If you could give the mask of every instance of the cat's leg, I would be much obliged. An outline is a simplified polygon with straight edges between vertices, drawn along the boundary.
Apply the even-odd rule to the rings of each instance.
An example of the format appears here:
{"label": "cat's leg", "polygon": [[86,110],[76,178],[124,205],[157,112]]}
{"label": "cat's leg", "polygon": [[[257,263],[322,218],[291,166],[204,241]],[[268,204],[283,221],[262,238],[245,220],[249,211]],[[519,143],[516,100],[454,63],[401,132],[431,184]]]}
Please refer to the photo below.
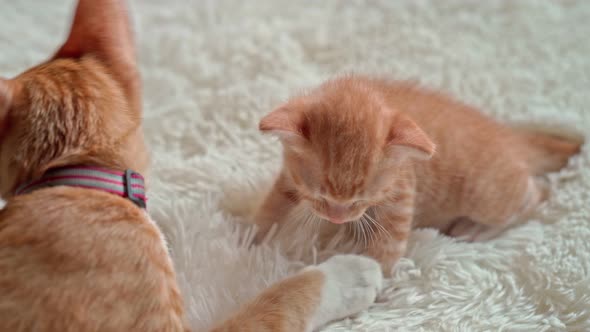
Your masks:
{"label": "cat's leg", "polygon": [[414,210],[413,203],[413,195],[408,194],[397,200],[389,206],[383,206],[376,208],[373,223],[378,223],[378,225],[373,225],[373,231],[372,238],[366,250],[366,254],[376,259],[381,264],[383,272],[386,276],[390,276],[394,265],[405,254],[408,240],[410,235]]}
{"label": "cat's leg", "polygon": [[484,232],[488,231],[492,227],[486,225],[475,222],[467,217],[458,217],[451,221],[450,225],[445,229],[441,230],[443,234],[457,239],[462,241],[473,242]]}
{"label": "cat's leg", "polygon": [[267,236],[273,225],[277,223],[277,227],[280,227],[281,223],[285,221],[299,202],[299,199],[294,191],[289,187],[284,175],[282,175],[278,178],[262,204],[257,211],[255,215],[254,220],[258,228],[257,233],[254,239],[254,244],[257,244],[263,241]]}
{"label": "cat's leg", "polygon": [[367,308],[373,303],[382,285],[382,275],[378,264],[370,258],[354,255],[337,255],[316,266],[307,267],[297,274],[284,280],[278,282],[266,290],[249,303],[242,307],[240,311],[231,318],[215,328],[212,332],[291,332],[312,331],[331,321],[344,318]]}
{"label": "cat's leg", "polygon": [[548,188],[544,185],[540,179],[536,179],[527,172],[523,171],[517,173],[510,184],[506,184],[495,192],[490,191],[486,192],[493,194],[473,195],[488,204],[474,204],[474,209],[468,213],[468,217],[458,218],[448,233],[452,236],[469,241],[485,241],[496,237],[512,226],[521,221],[531,214],[538,205],[548,197]]}

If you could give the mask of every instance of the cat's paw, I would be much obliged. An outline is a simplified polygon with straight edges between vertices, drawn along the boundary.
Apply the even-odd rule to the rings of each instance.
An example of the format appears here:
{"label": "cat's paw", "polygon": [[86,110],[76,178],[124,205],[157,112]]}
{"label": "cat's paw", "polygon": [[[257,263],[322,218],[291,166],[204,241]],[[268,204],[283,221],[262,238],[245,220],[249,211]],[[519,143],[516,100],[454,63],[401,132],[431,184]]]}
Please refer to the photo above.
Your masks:
{"label": "cat's paw", "polygon": [[383,278],[380,266],[375,260],[367,257],[356,255],[337,255],[317,266],[309,267],[306,269],[317,269],[324,273],[325,277],[325,281],[322,290],[320,305],[313,319],[313,327],[316,328],[336,319],[341,319],[366,309],[375,301],[376,297],[382,286]]}

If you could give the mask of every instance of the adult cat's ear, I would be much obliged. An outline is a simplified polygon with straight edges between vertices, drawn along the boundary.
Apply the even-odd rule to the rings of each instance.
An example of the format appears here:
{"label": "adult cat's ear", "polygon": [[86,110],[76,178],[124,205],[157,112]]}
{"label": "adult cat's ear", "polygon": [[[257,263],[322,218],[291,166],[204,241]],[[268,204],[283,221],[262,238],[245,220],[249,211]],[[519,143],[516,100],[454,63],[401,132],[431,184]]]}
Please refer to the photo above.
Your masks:
{"label": "adult cat's ear", "polygon": [[139,107],[140,99],[140,80],[136,62],[136,54],[133,35],[126,5],[124,0],[79,0],[69,35],[66,41],[52,58],[77,58],[87,55],[93,55],[107,66],[122,86],[127,97],[132,102],[134,107]]}
{"label": "adult cat's ear", "polygon": [[11,106],[12,100],[13,90],[9,81],[4,79],[0,78],[0,134],[3,126],[4,121]]}
{"label": "adult cat's ear", "polygon": [[387,144],[386,148],[389,154],[393,157],[407,157],[424,160],[429,159],[435,154],[435,145],[424,131],[420,129],[416,123],[409,118],[403,115],[397,115],[394,119],[391,126],[387,140]]}
{"label": "adult cat's ear", "polygon": [[282,141],[300,141],[308,138],[308,131],[304,114],[296,109],[289,106],[281,106],[262,118],[259,124],[259,130],[266,133],[279,137]]}

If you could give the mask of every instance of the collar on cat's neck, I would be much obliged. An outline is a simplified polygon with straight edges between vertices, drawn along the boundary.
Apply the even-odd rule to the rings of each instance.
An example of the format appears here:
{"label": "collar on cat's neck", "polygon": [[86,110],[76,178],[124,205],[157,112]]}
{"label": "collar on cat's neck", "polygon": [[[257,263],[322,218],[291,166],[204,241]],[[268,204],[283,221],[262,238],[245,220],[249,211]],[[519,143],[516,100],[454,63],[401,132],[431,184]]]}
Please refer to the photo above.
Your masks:
{"label": "collar on cat's neck", "polygon": [[88,166],[68,166],[50,170],[43,175],[40,179],[19,186],[15,191],[15,195],[26,194],[38,189],[57,186],[65,186],[78,187],[99,190],[111,193],[126,198],[130,200],[139,207],[145,209],[147,200],[145,189],[145,182],[143,177],[139,174],[129,169],[124,172],[110,170],[105,168]]}

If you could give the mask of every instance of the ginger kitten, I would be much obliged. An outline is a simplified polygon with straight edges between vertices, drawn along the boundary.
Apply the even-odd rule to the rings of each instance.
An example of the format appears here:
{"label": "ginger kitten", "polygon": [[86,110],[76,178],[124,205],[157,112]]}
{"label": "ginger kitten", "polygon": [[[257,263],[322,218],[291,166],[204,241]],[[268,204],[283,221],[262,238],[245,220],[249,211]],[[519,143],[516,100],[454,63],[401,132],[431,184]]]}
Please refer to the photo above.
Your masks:
{"label": "ginger kitten", "polygon": [[316,218],[340,225],[361,229],[364,233],[366,254],[377,259],[387,274],[404,253],[411,229],[415,227],[433,227],[456,236],[466,235],[475,239],[482,225],[502,229],[530,212],[547,195],[535,179],[536,175],[558,170],[567,163],[568,158],[579,151],[580,144],[543,134],[519,131],[500,124],[469,106],[436,92],[427,90],[411,83],[389,81],[360,76],[348,76],[329,81],[307,94],[295,97],[260,120],[260,130],[278,136],[284,147],[283,168],[273,188],[257,214],[256,221],[261,228],[257,240],[263,239],[273,223],[282,223],[305,210]]}
{"label": "ginger kitten", "polygon": [[[141,91],[131,30],[123,0],[80,0],[69,37],[54,57],[12,79],[0,79],[0,194],[8,201],[0,216],[0,331],[75,332],[139,331],[146,332],[189,331],[172,263],[161,232],[145,211],[145,183],[142,176],[130,170],[145,174],[149,159],[144,143],[141,127]],[[360,256],[336,256],[322,264],[308,268],[268,289],[214,331],[274,331],[297,332],[315,329],[329,321],[342,318],[367,308],[375,299],[382,277],[377,262]]]}

